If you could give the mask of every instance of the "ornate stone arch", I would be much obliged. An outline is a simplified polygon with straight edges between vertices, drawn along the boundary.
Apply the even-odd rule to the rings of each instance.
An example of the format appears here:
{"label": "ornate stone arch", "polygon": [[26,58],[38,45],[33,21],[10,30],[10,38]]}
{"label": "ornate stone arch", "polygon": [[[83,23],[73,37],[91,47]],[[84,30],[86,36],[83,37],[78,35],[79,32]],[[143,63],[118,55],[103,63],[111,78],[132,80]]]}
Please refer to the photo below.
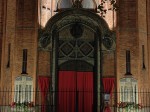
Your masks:
{"label": "ornate stone arch", "polygon": [[[115,47],[115,43],[114,39],[113,34],[110,30],[105,20],[102,18],[97,14],[87,10],[83,9],[68,9],[57,14],[48,21],[45,28],[42,30],[39,36],[39,48],[44,50],[51,51],[52,57],[53,58],[51,62],[52,67],[51,72],[52,76],[52,83],[51,88],[53,91],[57,91],[57,69],[58,71],[57,55],[56,57],[57,52],[56,48],[58,39],[56,38],[60,35],[58,33],[67,27],[72,25],[73,24],[78,23],[83,25],[94,33],[95,40],[94,40],[96,45],[95,52],[96,54],[94,58],[93,57],[94,64],[89,62],[91,64],[96,68],[94,68],[95,70],[96,76],[94,79],[96,80],[95,83],[96,88],[95,86],[97,92],[95,95],[96,96],[95,100],[98,100],[93,103],[95,103],[97,108],[101,107],[100,106],[100,94],[97,94],[100,93],[101,85],[101,80],[100,82],[101,74],[101,51],[104,50],[113,50]],[[57,101],[55,100],[56,96],[54,94],[54,102]]]}
{"label": "ornate stone arch", "polygon": [[[109,29],[108,25],[105,20],[98,15],[93,12],[83,9],[70,9],[63,11],[59,13],[58,13],[49,20],[46,25],[44,29],[40,31],[39,38],[39,47],[42,49],[50,51],[52,47],[51,41],[52,43],[52,38],[53,32],[56,32],[60,30],[67,25],[71,24],[75,22],[81,22],[81,23],[86,25],[96,32],[99,31],[99,36],[101,41],[102,38],[104,42],[102,43],[105,43],[101,46],[104,47],[101,49],[108,50],[106,49],[110,50],[115,49],[115,37],[113,32]],[[111,44],[109,47],[108,44]],[[104,39],[105,37],[108,39]]]}

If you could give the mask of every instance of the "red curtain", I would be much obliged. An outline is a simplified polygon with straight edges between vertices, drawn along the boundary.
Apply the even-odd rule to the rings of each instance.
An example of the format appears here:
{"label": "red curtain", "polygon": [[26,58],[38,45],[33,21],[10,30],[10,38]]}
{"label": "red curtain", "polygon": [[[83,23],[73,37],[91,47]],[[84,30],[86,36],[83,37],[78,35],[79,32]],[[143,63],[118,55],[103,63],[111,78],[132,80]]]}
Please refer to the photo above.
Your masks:
{"label": "red curtain", "polygon": [[77,82],[78,99],[78,112],[92,112],[93,106],[93,72],[77,72],[77,80],[78,84]]}
{"label": "red curtain", "polygon": [[46,99],[49,87],[50,81],[50,77],[43,76],[39,76],[38,79],[39,88],[41,92],[42,98],[42,105],[41,112],[46,112]]}
{"label": "red curtain", "polygon": [[[114,87],[115,79],[116,78],[103,78],[103,81],[104,91],[106,94],[110,94],[110,97],[112,95],[112,91]],[[104,111],[107,112],[111,112],[111,110],[109,104],[108,104],[106,105],[105,106],[105,107]]]}
{"label": "red curtain", "polygon": [[74,112],[75,106],[75,92],[76,88],[75,81],[75,72],[71,71],[61,71],[59,72],[58,81],[59,81],[58,84],[58,109],[57,107],[58,111],[59,112]]}
{"label": "red curtain", "polygon": [[93,102],[93,72],[84,72],[66,71],[61,71],[59,72],[58,87],[59,91],[58,96],[58,112],[74,112],[78,111],[79,112],[92,112]]}
{"label": "red curtain", "polygon": [[111,94],[114,87],[115,79],[116,78],[103,78],[103,80],[104,92],[108,94]]}

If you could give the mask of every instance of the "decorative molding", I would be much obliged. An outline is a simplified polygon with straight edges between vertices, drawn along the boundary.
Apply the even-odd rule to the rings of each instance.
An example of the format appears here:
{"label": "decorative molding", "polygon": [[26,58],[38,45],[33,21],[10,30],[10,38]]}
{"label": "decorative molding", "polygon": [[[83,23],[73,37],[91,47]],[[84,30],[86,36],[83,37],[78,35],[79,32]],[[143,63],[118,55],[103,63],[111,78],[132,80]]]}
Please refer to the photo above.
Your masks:
{"label": "decorative molding", "polygon": [[120,101],[123,102],[127,102],[132,103],[130,102],[138,103],[138,81],[134,78],[132,76],[128,77],[130,76],[122,78],[120,80]]}
{"label": "decorative molding", "polygon": [[42,31],[43,30],[39,30],[39,46],[43,48],[46,48],[51,42],[51,37],[52,37],[51,33]]}
{"label": "decorative molding", "polygon": [[116,48],[116,33],[113,31],[111,31],[105,34],[105,35],[102,39],[102,51],[114,51]]}
{"label": "decorative molding", "polygon": [[70,9],[61,12],[57,14],[52,18],[49,20],[44,30],[39,30],[39,49],[45,50],[47,51],[51,51],[52,47],[52,38],[53,32],[57,33],[62,30],[66,27],[68,26],[72,26],[75,23],[79,23],[83,25],[88,27],[95,32],[100,31],[100,35],[98,35],[103,41],[102,50],[115,50],[116,43],[115,42],[115,34],[112,30],[111,32],[110,30],[106,22],[106,21],[96,14],[87,10],[81,9]]}
{"label": "decorative molding", "polygon": [[18,76],[15,80],[15,86],[14,90],[15,90],[14,102],[18,102],[22,103],[24,102],[28,102],[31,101],[29,102],[33,101],[33,91],[32,93],[33,89],[33,78],[29,76],[25,75],[25,76],[20,75],[22,76]]}

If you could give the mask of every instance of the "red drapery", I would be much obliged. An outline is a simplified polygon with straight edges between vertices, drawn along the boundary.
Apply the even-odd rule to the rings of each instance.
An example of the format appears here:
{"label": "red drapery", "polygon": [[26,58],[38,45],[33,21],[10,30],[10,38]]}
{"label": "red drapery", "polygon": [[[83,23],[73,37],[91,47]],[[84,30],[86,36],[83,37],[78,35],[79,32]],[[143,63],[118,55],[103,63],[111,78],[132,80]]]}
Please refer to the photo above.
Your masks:
{"label": "red drapery", "polygon": [[84,72],[66,71],[60,71],[59,73],[58,90],[59,88],[58,99],[58,112],[76,112],[78,108],[78,112],[92,112],[93,102],[93,72]]}
{"label": "red drapery", "polygon": [[75,83],[75,72],[71,71],[61,71],[59,72],[58,87],[58,93],[59,91],[58,96],[58,112],[74,112],[75,104],[75,92],[76,88]]}
{"label": "red drapery", "polygon": [[77,72],[77,83],[78,81],[77,86],[77,91],[79,92],[78,95],[78,99],[79,97],[78,102],[78,112],[92,112],[93,106],[93,72]]}
{"label": "red drapery", "polygon": [[[110,97],[112,95],[112,91],[114,87],[115,79],[116,78],[103,78],[103,81],[104,91],[106,94],[110,94]],[[109,105],[108,103],[105,107],[105,112],[111,112],[111,110],[109,106]]]}
{"label": "red drapery", "polygon": [[108,94],[111,94],[114,87],[115,79],[116,78],[103,78],[103,80],[104,92]]}
{"label": "red drapery", "polygon": [[41,92],[42,98],[42,105],[41,112],[46,112],[46,100],[47,94],[49,87],[50,81],[50,77],[44,76],[39,76],[38,79],[39,88]]}

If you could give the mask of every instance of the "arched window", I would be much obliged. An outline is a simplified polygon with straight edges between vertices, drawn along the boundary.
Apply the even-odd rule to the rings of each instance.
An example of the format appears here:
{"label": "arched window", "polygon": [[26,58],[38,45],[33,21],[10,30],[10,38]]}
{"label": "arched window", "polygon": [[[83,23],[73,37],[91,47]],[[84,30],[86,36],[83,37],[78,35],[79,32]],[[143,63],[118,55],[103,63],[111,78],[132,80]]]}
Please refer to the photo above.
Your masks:
{"label": "arched window", "polygon": [[27,76],[20,76],[16,78],[15,83],[15,91],[14,102],[21,102],[19,103],[28,102],[32,102],[33,100],[33,79],[31,77]]}

